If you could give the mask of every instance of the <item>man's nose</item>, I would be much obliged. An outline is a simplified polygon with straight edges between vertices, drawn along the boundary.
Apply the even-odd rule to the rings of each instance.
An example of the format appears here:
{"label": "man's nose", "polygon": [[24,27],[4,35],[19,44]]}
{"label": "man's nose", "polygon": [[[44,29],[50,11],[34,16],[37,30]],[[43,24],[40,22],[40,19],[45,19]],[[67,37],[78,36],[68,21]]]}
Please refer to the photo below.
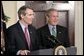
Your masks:
{"label": "man's nose", "polygon": [[32,18],[34,18],[34,15],[32,15]]}

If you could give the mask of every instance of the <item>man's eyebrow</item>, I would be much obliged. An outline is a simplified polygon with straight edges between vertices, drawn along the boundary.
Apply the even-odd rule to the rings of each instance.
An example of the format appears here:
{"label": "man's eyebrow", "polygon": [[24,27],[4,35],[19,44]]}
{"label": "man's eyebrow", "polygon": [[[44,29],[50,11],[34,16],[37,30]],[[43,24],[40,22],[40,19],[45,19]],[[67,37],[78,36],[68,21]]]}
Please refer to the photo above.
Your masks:
{"label": "man's eyebrow", "polygon": [[33,14],[28,14],[31,15],[35,15]]}

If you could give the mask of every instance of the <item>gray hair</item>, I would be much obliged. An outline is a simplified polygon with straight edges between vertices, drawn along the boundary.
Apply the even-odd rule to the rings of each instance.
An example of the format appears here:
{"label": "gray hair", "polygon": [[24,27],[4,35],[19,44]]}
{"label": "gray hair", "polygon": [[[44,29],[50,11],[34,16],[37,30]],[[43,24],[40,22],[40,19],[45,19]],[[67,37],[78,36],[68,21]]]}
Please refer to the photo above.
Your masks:
{"label": "gray hair", "polygon": [[48,16],[49,18],[49,14],[51,11],[55,11],[58,12],[57,9],[51,8],[52,9],[48,9],[45,14],[45,16]]}
{"label": "gray hair", "polygon": [[18,16],[20,20],[21,18],[21,14],[26,15],[25,10],[26,12],[27,7],[28,9],[32,9],[32,10],[34,9],[26,5],[23,5],[23,6],[19,8],[18,12]]}

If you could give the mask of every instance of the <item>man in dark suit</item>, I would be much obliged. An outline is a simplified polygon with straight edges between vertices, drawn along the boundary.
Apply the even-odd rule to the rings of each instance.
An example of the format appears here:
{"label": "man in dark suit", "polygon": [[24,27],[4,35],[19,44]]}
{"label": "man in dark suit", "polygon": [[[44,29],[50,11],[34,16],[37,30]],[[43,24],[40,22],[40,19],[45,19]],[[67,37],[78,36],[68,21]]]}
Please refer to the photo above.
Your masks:
{"label": "man in dark suit", "polygon": [[7,29],[7,33],[6,44],[6,50],[7,54],[14,55],[26,55],[30,53],[31,51],[39,49],[39,44],[37,35],[36,30],[31,24],[32,24],[32,21],[34,17],[34,13],[32,9],[30,7],[26,6],[22,6],[18,11],[19,21],[15,24],[11,26]]}
{"label": "man in dark suit", "polygon": [[58,13],[56,9],[51,8],[51,10],[50,8],[47,12],[46,10],[46,14],[47,24],[46,25],[42,27],[37,30],[38,32],[38,34],[41,40],[40,39],[41,47],[42,48],[54,48],[55,47],[57,43],[55,42],[51,39],[50,40],[52,34],[54,37],[51,38],[55,38],[58,42],[62,44],[63,46],[68,47],[70,46],[69,42],[68,33],[68,29],[62,26],[57,25],[58,21]]}

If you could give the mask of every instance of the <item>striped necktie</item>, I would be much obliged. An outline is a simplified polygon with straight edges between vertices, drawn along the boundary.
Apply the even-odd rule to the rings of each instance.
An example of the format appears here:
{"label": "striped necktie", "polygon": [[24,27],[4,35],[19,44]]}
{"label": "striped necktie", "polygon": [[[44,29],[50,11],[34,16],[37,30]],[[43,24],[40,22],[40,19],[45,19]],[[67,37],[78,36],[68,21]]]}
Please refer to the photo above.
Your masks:
{"label": "striped necktie", "polygon": [[28,27],[25,27],[24,31],[25,37],[29,48],[30,50],[30,35],[29,34]]}
{"label": "striped necktie", "polygon": [[53,25],[52,31],[52,35],[56,37],[55,27]]}

